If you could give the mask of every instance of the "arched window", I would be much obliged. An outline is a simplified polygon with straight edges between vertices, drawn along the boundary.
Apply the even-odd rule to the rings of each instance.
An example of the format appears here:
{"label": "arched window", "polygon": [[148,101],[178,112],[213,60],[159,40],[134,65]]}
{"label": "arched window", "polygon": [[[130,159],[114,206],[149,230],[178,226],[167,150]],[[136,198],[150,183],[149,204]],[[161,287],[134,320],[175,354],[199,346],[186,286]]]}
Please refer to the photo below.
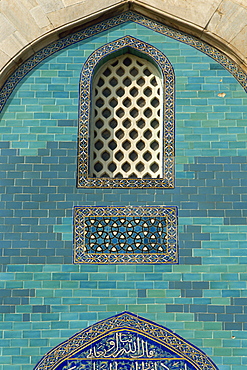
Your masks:
{"label": "arched window", "polygon": [[79,130],[78,169],[78,187],[121,187],[142,188],[155,187],[170,188],[174,187],[174,73],[171,65],[163,53],[152,46],[130,36],[125,36],[96,50],[87,60],[82,68],[80,87]]}

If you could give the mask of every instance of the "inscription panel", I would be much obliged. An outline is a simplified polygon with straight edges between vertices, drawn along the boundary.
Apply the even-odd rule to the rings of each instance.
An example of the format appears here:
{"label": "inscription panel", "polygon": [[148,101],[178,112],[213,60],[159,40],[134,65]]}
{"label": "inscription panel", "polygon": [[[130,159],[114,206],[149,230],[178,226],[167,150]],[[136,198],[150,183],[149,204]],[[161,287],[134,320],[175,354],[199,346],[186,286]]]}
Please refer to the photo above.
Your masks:
{"label": "inscription panel", "polygon": [[206,354],[182,338],[168,329],[153,322],[131,313],[127,312],[123,312],[119,314],[99,322],[83,330],[59,345],[50,351],[39,361],[34,370],[146,370],[219,370]]}
{"label": "inscription panel", "polygon": [[130,331],[120,331],[105,337],[88,348],[63,362],[57,369],[62,370],[82,369],[87,370],[165,370],[191,370],[196,369],[185,358],[157,343],[154,341],[148,339],[138,333]]}

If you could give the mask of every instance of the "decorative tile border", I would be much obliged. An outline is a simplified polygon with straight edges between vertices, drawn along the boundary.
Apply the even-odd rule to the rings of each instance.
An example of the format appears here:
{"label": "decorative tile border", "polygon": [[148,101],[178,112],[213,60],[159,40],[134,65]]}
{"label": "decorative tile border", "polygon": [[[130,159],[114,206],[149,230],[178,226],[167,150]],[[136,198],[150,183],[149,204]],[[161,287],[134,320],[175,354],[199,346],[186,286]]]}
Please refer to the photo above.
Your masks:
{"label": "decorative tile border", "polygon": [[171,28],[137,13],[131,12],[126,12],[117,16],[82,30],[66,37],[51,44],[37,52],[19,67],[8,79],[0,91],[0,111],[2,110],[7,100],[14,89],[17,85],[31,70],[48,57],[60,50],[98,34],[103,31],[106,31],[112,28],[128,21],[132,21],[144,26],[157,32],[189,45],[206,54],[219,63],[232,74],[247,92],[247,76],[237,64],[221,52],[215,48],[194,37]]}
{"label": "decorative tile border", "polygon": [[35,367],[34,370],[54,370],[77,369],[82,368],[86,370],[92,369],[97,370],[101,368],[112,370],[129,369],[143,370],[147,369],[182,370],[217,370],[216,366],[205,353],[168,329],[153,322],[128,312],[125,312],[99,322],[83,330],[56,347],[46,354]]}
{"label": "decorative tile border", "polygon": [[[126,36],[112,42],[104,45],[91,54],[84,64],[81,75],[80,86],[79,121],[79,136],[77,185],[84,188],[104,187],[106,188],[113,187],[126,188],[124,187],[137,188],[174,188],[174,74],[172,66],[164,54],[154,47],[131,36]],[[162,73],[164,82],[163,120],[163,157],[164,159],[162,164],[163,172],[162,178],[139,179],[117,178],[88,178],[89,154],[89,131],[91,103],[91,90],[92,78],[94,71],[98,64],[106,57],[125,48],[136,50],[142,54],[146,55],[153,59],[159,67]]]}
{"label": "decorative tile border", "polygon": [[150,207],[146,206],[108,207],[91,207],[74,207],[74,263],[117,264],[146,264],[150,263],[155,264],[159,263],[174,264],[178,263],[177,222],[177,207],[172,207],[156,206]]}

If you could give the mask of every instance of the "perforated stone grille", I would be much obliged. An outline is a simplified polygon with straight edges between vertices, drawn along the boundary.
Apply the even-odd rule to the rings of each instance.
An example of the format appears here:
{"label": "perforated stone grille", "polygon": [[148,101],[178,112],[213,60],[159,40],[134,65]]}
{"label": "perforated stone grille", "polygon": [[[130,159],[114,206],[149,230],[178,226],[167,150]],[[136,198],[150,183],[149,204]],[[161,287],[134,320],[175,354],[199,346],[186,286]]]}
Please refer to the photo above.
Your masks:
{"label": "perforated stone grille", "polygon": [[126,178],[158,178],[162,177],[162,112],[162,82],[160,74],[157,68],[146,60],[131,54],[124,54],[105,63],[99,70],[95,76],[93,86],[93,107],[91,127],[90,156],[90,176],[95,177]]}

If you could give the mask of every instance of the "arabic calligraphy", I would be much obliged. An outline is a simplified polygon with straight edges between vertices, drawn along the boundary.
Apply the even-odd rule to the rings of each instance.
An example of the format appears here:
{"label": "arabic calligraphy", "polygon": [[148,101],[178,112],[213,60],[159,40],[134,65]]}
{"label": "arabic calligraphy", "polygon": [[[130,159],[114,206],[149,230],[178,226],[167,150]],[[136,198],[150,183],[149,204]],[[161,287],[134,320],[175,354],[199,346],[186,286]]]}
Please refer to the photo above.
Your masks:
{"label": "arabic calligraphy", "polygon": [[134,358],[138,358],[143,357],[150,358],[154,357],[155,353],[155,349],[148,348],[148,342],[137,336],[135,336],[131,333],[123,333],[115,333],[115,337],[104,343],[96,347],[91,348],[87,356],[87,357],[91,358],[92,357],[97,358],[101,357],[106,358],[114,358],[121,357]]}
{"label": "arabic calligraphy", "polygon": [[109,335],[80,352],[76,354],[76,357],[68,359],[56,370],[194,370],[194,367],[190,365],[187,361],[171,351],[155,342],[133,332],[125,330],[120,332],[116,332]]}
{"label": "arabic calligraphy", "polygon": [[125,360],[117,361],[110,361],[100,360],[96,361],[74,360],[68,361],[66,365],[62,367],[62,370],[123,370],[189,370],[193,368],[187,366],[187,363],[183,360],[171,360],[163,359],[165,360],[153,361],[136,361],[138,360],[130,361],[131,360],[123,361]]}

